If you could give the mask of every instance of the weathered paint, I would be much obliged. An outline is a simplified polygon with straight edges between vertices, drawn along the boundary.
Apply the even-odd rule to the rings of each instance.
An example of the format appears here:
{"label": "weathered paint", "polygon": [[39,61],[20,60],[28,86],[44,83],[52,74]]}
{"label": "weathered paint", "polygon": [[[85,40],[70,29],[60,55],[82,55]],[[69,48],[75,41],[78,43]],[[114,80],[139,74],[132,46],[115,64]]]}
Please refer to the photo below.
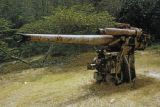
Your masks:
{"label": "weathered paint", "polygon": [[30,41],[37,42],[49,42],[64,43],[77,44],[81,44],[96,45],[106,45],[110,43],[115,40],[113,36],[111,35],[68,35],[52,34],[24,34],[22,35],[26,38],[29,38]]}
{"label": "weathered paint", "polygon": [[123,36],[121,35],[126,36],[141,36],[143,32],[142,33],[142,29],[136,28],[126,29],[112,28],[106,28],[104,29],[99,29],[100,34],[110,35],[119,36]]}

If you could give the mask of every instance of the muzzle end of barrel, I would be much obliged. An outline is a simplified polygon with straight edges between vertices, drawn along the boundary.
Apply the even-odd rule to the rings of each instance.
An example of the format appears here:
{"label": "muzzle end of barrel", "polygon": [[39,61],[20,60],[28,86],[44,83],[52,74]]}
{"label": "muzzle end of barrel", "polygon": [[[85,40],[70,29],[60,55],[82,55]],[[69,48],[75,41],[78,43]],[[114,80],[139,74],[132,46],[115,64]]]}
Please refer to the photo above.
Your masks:
{"label": "muzzle end of barrel", "polygon": [[31,37],[21,33],[19,33],[14,36],[14,40],[18,43],[24,43],[31,40]]}

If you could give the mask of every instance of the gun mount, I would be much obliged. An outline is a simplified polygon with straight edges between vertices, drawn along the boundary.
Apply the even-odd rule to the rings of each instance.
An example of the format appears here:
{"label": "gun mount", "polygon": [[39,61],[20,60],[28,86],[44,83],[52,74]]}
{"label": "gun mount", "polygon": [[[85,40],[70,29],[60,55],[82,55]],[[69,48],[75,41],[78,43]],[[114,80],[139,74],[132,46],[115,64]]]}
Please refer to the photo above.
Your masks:
{"label": "gun mount", "polygon": [[64,43],[77,44],[98,45],[102,46],[102,48],[101,49],[97,49],[96,51],[98,55],[99,56],[95,57],[92,63],[88,64],[87,68],[90,70],[96,70],[94,73],[94,79],[99,83],[104,82],[108,80],[112,80],[116,85],[123,83],[133,83],[136,77],[135,64],[134,52],[137,50],[144,50],[148,44],[150,39],[151,38],[147,35],[143,33],[142,29],[130,27],[130,26],[126,28],[119,27],[121,28],[111,28],[99,29],[97,33],[99,34],[97,35],[70,35],[50,34],[21,34],[21,39],[19,42],[29,41],[36,42],[51,42]]}

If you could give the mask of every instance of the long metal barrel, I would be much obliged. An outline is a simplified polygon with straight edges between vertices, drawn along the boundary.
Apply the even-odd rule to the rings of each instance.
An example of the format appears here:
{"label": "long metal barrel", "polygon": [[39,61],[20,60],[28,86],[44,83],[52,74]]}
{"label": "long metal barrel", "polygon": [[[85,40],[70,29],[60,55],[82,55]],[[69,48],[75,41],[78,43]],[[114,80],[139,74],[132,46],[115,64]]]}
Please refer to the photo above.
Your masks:
{"label": "long metal barrel", "polygon": [[142,33],[142,29],[136,28],[126,29],[112,28],[107,28],[103,29],[99,29],[99,33],[102,34],[110,35],[119,36],[123,36],[121,35],[128,36],[138,36],[138,37],[142,35],[143,31]]}
{"label": "long metal barrel", "polygon": [[21,34],[25,40],[26,41],[41,42],[49,42],[64,43],[77,44],[81,44],[96,45],[106,45],[114,41],[115,40],[113,36],[111,35],[68,35],[52,34]]}

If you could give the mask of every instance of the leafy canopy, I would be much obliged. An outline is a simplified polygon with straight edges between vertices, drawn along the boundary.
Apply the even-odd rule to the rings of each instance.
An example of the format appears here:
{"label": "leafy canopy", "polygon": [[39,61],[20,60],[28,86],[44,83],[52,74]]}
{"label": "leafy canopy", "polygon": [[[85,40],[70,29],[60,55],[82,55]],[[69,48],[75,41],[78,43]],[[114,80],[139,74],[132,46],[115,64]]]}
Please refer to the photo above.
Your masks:
{"label": "leafy canopy", "polygon": [[8,21],[2,18],[0,18],[0,31],[7,30],[9,30],[11,26],[11,22]]}
{"label": "leafy canopy", "polygon": [[78,34],[88,34],[92,33],[92,34],[96,32],[97,28],[100,28],[112,26],[115,24],[114,19],[107,11],[98,12],[94,10],[96,9],[91,5],[77,5],[69,8],[59,7],[54,10],[52,15],[45,17],[41,20],[28,24],[24,25],[19,31],[19,32],[32,33],[64,33],[69,34],[67,33]]}

